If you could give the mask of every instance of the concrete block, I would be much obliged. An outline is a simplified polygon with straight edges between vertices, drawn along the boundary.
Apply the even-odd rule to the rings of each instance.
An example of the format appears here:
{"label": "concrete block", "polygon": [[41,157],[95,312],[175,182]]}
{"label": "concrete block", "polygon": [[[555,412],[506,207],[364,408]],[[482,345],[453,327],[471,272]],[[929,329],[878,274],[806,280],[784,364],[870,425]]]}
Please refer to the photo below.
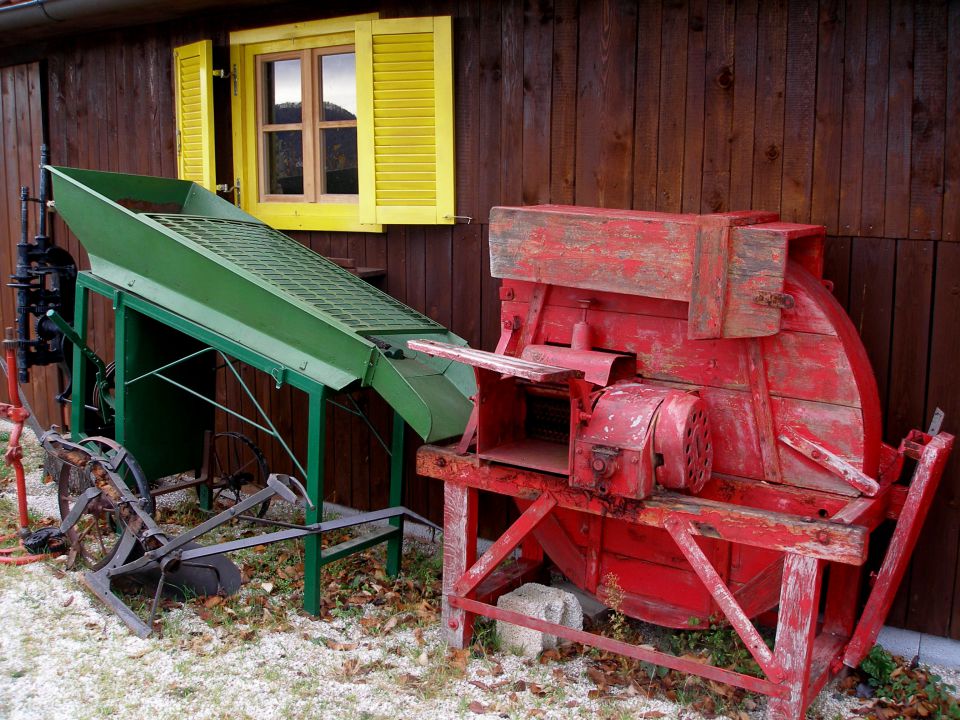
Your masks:
{"label": "concrete block", "polygon": [[953,669],[960,667],[960,641],[928,634],[923,634],[920,641],[919,658],[921,663]]}
{"label": "concrete block", "polygon": [[[509,593],[502,595],[497,602],[498,607],[578,630],[583,628],[583,613],[580,605],[575,596],[568,592],[536,583],[527,583]],[[502,648],[508,650],[516,650],[528,657],[536,657],[544,650],[555,648],[557,644],[557,637],[497,620],[497,629]]]}
{"label": "concrete block", "polygon": [[568,580],[563,580],[560,582],[553,582],[552,587],[566,591],[574,595],[578,601],[581,607],[584,619],[596,624],[603,620],[612,611],[609,607],[600,602],[595,596],[578,587]]}

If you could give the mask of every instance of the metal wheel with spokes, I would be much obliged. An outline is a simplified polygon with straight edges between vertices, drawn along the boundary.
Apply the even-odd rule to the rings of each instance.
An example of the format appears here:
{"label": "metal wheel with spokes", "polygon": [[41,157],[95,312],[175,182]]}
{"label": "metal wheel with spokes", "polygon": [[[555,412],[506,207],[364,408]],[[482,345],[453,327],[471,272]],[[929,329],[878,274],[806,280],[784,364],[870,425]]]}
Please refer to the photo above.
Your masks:
{"label": "metal wheel with spokes", "polygon": [[[213,504],[215,509],[229,507],[238,503],[247,495],[254,493],[266,486],[269,473],[265,457],[263,453],[252,440],[238,432],[222,432],[215,435],[211,452],[211,468],[214,491]],[[269,498],[250,511],[255,511],[256,517],[263,518],[270,506]]]}
{"label": "metal wheel with spokes", "polygon": [[81,560],[93,570],[98,570],[108,563],[115,552],[125,526],[125,513],[121,512],[118,493],[108,477],[107,468],[111,467],[140,499],[145,499],[144,507],[151,515],[154,510],[154,501],[150,494],[147,478],[134,457],[115,441],[101,437],[90,437],[80,443],[85,450],[74,449],[64,456],[58,480],[58,504],[62,520],[68,516],[81,495],[86,489],[95,485],[101,489],[101,495],[91,501],[75,524],[67,531],[66,536],[75,556],[71,561]]}

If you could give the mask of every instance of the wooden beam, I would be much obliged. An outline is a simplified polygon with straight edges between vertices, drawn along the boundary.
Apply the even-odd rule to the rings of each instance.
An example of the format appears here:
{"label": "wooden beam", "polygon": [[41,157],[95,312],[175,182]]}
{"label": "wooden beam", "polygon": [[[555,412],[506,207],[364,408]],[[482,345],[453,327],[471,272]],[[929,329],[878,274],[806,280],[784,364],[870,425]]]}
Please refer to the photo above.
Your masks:
{"label": "wooden beam", "polygon": [[619,498],[609,500],[569,487],[566,477],[480,461],[474,456],[458,456],[453,448],[424,446],[417,453],[417,473],[472,488],[533,501],[546,491],[554,494],[558,507],[596,515],[606,515],[645,525],[662,528],[669,517],[688,519],[693,534],[769,549],[796,553],[834,562],[857,565],[865,563],[869,535],[866,528],[736,505],[664,492],[641,502]]}

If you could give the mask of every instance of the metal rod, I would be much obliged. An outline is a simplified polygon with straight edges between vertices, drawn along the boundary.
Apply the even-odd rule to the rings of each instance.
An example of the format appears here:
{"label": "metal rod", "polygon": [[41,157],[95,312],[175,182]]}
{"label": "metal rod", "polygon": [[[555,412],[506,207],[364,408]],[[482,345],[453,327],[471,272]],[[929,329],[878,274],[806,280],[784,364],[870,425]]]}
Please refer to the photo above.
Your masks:
{"label": "metal rod", "polygon": [[158,373],[154,373],[155,377],[159,378],[184,391],[245,422],[253,426],[259,430],[278,439],[280,438],[275,431],[267,428],[222,405],[200,393],[178,382]]}
{"label": "metal rod", "polygon": [[129,386],[142,379],[152,376],[172,367],[192,359],[202,354],[213,350],[211,346],[207,346],[202,349],[153,370],[147,372],[131,380],[126,381],[125,385]]}
{"label": "metal rod", "polygon": [[367,416],[359,407],[352,394],[348,393],[347,396],[350,401],[353,405],[355,409],[355,413],[364,421],[368,428],[386,452],[389,458],[392,454],[391,449],[377,431],[369,420]]}
{"label": "metal rod", "polygon": [[219,355],[228,363],[229,368],[240,384],[242,388],[257,410],[260,415],[270,427],[274,435],[304,478],[308,477],[305,469],[289,447],[258,402],[225,354],[218,350]]}
{"label": "metal rod", "polygon": [[212,545],[193,548],[182,553],[181,560],[185,562],[193,559],[232,552],[243,549],[318,534],[406,515],[429,524],[425,519],[403,507],[395,507],[309,525],[292,528],[265,534]]}

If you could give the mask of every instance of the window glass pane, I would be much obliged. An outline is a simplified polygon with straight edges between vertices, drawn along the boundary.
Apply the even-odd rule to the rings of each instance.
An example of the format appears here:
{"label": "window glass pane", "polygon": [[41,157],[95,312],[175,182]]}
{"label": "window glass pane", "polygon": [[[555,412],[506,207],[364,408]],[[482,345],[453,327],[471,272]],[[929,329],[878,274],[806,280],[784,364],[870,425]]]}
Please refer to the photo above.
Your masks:
{"label": "window glass pane", "polygon": [[328,194],[358,194],[357,129],[351,128],[333,128],[320,130],[323,150],[324,192]]}
{"label": "window glass pane", "polygon": [[321,112],[321,121],[355,120],[357,109],[356,86],[356,69],[355,54],[351,52],[320,56],[320,68],[322,95]]}
{"label": "window glass pane", "polygon": [[289,59],[264,63],[264,84],[265,120],[266,124],[297,123],[302,122],[301,67],[299,59]]}
{"label": "window glass pane", "polygon": [[298,131],[265,132],[264,142],[267,164],[267,179],[270,194],[303,194],[302,132]]}

